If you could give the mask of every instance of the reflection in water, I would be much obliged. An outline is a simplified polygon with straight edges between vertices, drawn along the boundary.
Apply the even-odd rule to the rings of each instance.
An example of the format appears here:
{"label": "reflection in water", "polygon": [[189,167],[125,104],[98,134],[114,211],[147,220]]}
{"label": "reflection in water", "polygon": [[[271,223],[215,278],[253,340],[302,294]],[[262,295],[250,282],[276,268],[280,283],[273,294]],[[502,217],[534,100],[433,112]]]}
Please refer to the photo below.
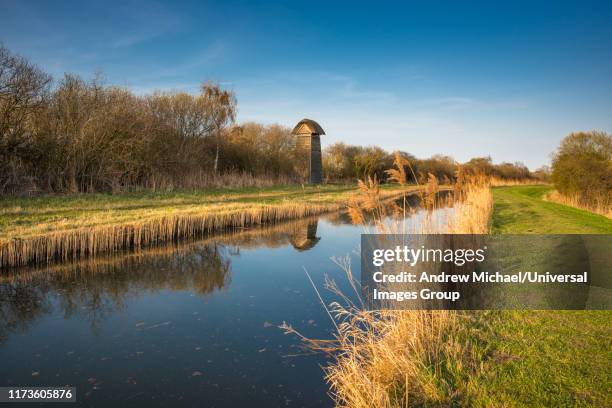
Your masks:
{"label": "reflection in water", "polygon": [[157,292],[162,290],[183,291],[192,291],[200,295],[207,295],[229,284],[231,277],[231,255],[238,255],[241,248],[252,248],[261,247],[274,248],[289,244],[299,251],[305,251],[314,247],[321,238],[316,237],[318,217],[303,220],[216,236],[207,240],[180,245],[156,248],[121,256],[101,258],[60,265],[44,269],[21,270],[0,278],[0,342],[4,341],[12,331],[25,331],[31,321],[51,311],[48,295],[53,292],[57,298],[57,304],[66,320],[78,314],[89,322],[94,330],[101,320],[112,313],[123,309],[126,297],[145,292]]}
{"label": "reflection in water", "polygon": [[46,296],[47,291],[41,289],[39,285],[32,285],[25,282],[17,282],[11,283],[4,283],[0,284],[0,343],[3,343],[11,332],[16,331],[22,332],[27,330],[31,322],[42,315],[49,313],[50,309],[49,301]]}
{"label": "reflection in water", "polygon": [[316,237],[318,221],[318,219],[314,219],[305,224],[298,225],[291,237],[290,241],[294,248],[299,251],[305,251],[311,249],[319,242],[320,238]]}
{"label": "reflection in water", "polygon": [[223,287],[229,282],[231,265],[226,253],[227,249],[223,245],[215,243],[197,243],[190,246],[189,251],[160,251],[144,256],[127,256],[117,259],[85,262],[38,271],[26,271],[3,278],[0,284],[0,342],[6,339],[10,331],[27,329],[29,322],[51,311],[49,295],[53,294],[65,319],[78,315],[85,318],[95,330],[99,322],[112,312],[122,310],[127,297],[146,292],[157,292],[161,290],[190,290],[198,294],[205,295]]}
{"label": "reflection in water", "polygon": [[350,253],[357,247],[363,227],[350,225],[350,219],[342,212],[320,217],[233,231],[205,239],[41,268],[16,270],[0,275],[0,362],[0,382],[7,385],[38,386],[73,384],[81,391],[77,405],[98,406],[127,403],[131,406],[174,406],[183,401],[188,407],[200,402],[209,406],[285,406],[331,406],[320,367],[325,361],[323,356],[294,359],[286,357],[295,354],[296,342],[275,328],[285,320],[302,323],[307,332],[316,338],[329,336],[332,329],[325,312],[302,271],[303,266],[308,267],[316,284],[322,282],[325,273],[337,271],[329,258]]}
{"label": "reflection in water", "polygon": [[[123,309],[127,297],[146,292],[153,293],[163,290],[182,291],[192,291],[200,295],[207,295],[229,284],[231,277],[231,256],[239,255],[241,249],[268,248],[277,248],[290,245],[297,251],[308,251],[315,247],[322,238],[316,235],[320,218],[335,226],[351,224],[350,218],[346,212],[337,212],[318,217],[312,217],[276,224],[229,231],[203,240],[146,249],[133,253],[118,254],[66,263],[45,268],[28,268],[11,271],[0,278],[0,343],[4,341],[12,331],[26,331],[30,322],[51,311],[49,296],[52,292],[57,299],[57,304],[66,320],[77,314],[86,318],[92,328],[96,328],[101,320],[112,313]],[[407,205],[412,208],[418,207],[418,196],[407,196]]]}

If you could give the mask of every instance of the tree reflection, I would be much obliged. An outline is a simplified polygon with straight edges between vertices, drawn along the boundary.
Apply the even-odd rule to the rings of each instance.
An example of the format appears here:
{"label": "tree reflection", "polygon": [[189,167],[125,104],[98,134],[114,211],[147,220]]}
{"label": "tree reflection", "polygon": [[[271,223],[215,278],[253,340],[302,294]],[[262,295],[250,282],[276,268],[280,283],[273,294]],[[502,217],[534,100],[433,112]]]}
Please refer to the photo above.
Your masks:
{"label": "tree reflection", "polygon": [[301,251],[309,250],[319,242],[320,238],[316,236],[318,221],[316,217],[276,225],[229,232],[200,241],[153,248],[139,252],[79,261],[45,268],[17,270],[0,277],[0,342],[4,342],[13,331],[27,330],[32,321],[57,309],[66,319],[78,316],[86,319],[94,331],[111,314],[124,310],[130,298],[164,290],[179,291],[192,291],[204,297],[228,285],[231,280],[231,256],[240,256],[240,249],[262,247],[274,248],[289,245]]}
{"label": "tree reflection", "polygon": [[[130,298],[164,290],[181,291],[192,291],[205,297],[227,286],[231,280],[231,257],[240,256],[240,250],[246,248],[276,248],[290,245],[298,251],[307,251],[315,247],[322,238],[317,236],[319,217],[310,217],[273,225],[261,225],[250,228],[232,230],[193,242],[188,241],[150,248],[136,252],[130,252],[41,268],[26,269],[0,274],[0,342],[4,342],[11,332],[27,329],[34,320],[55,310],[59,310],[66,319],[76,316],[83,316],[94,329],[111,314],[123,310]],[[325,221],[333,225],[352,223],[343,211],[324,215]],[[416,197],[410,197],[406,205],[417,206]]]}
{"label": "tree reflection", "polygon": [[0,343],[3,343],[8,337],[9,333],[16,331],[22,332],[27,330],[32,321],[50,311],[50,305],[46,295],[46,291],[40,285],[21,282],[13,284],[0,284]]}
{"label": "tree reflection", "polygon": [[19,330],[26,330],[31,321],[58,308],[66,319],[76,315],[84,317],[94,330],[110,314],[124,309],[127,298],[164,290],[184,291],[189,290],[201,295],[207,295],[227,285],[230,281],[231,261],[225,246],[217,243],[192,244],[189,251],[172,250],[120,258],[86,262],[39,271],[31,271],[6,277],[0,284],[0,341],[4,341],[10,333]]}

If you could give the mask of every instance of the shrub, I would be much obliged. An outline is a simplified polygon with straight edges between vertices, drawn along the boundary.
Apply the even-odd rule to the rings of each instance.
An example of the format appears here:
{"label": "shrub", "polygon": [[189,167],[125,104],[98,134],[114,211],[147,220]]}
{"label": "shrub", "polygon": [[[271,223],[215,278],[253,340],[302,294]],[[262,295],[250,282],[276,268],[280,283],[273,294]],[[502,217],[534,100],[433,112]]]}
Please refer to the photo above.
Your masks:
{"label": "shrub", "polygon": [[604,132],[593,131],[573,133],[564,138],[553,157],[552,168],[552,180],[557,190],[562,194],[569,197],[579,196],[584,205],[604,201],[608,203],[612,202],[612,136]]}

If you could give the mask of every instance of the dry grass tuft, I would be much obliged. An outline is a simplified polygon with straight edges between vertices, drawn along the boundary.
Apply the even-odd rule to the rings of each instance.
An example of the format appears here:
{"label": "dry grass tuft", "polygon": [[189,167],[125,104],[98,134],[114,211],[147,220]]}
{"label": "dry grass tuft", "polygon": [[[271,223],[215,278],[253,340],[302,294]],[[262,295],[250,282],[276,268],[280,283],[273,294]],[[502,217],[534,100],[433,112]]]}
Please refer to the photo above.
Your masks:
{"label": "dry grass tuft", "polygon": [[557,191],[553,191],[545,195],[544,200],[550,201],[595,213],[612,219],[612,203],[607,197],[601,197],[591,204],[587,204],[578,195],[571,197],[562,194]]}
{"label": "dry grass tuft", "polygon": [[[332,340],[317,340],[304,337],[289,325],[283,324],[284,331],[298,336],[312,349],[331,354],[335,359],[325,370],[326,378],[331,387],[331,394],[337,406],[356,408],[424,405],[451,406],[458,393],[456,385],[445,382],[445,370],[453,369],[448,364],[461,364],[463,353],[470,352],[459,347],[452,334],[463,316],[455,312],[445,311],[402,311],[392,310],[370,311],[364,309],[360,299],[359,284],[353,277],[349,257],[337,263],[344,271],[358,299],[356,303],[338,288],[337,284],[327,276],[325,287],[337,295],[338,301],[331,304],[328,310],[333,316],[338,329]],[[454,209],[441,209],[440,203],[435,198],[438,194],[438,181],[430,175],[423,202],[426,213],[433,214],[434,210],[448,211],[444,223],[432,222],[435,217],[429,215],[419,218],[422,224],[416,227],[418,233],[486,233],[492,205],[488,179],[480,178],[469,180],[463,179],[455,195],[464,198],[455,204]],[[390,230],[383,218],[387,215],[381,206],[372,210],[378,218],[378,233],[384,233]],[[350,210],[354,219],[363,221],[365,209],[354,206]],[[362,193],[369,194],[371,190],[364,188]],[[395,176],[401,177],[401,173],[393,172]]]}
{"label": "dry grass tuft", "polygon": [[492,187],[507,186],[530,185],[540,185],[545,184],[541,180],[535,179],[506,179],[495,177],[490,177],[489,182]]}
{"label": "dry grass tuft", "polygon": [[437,178],[433,174],[429,173],[428,176],[427,183],[425,186],[425,208],[430,211],[436,208],[436,198],[439,191],[439,184]]}
{"label": "dry grass tuft", "polygon": [[489,231],[489,222],[493,206],[493,198],[491,193],[489,181],[485,178],[475,178],[462,186],[461,195],[464,198],[455,204],[453,221],[449,225],[449,233],[464,234],[487,234]]}
{"label": "dry grass tuft", "polygon": [[405,169],[410,166],[410,162],[405,158],[401,154],[398,150],[394,154],[394,164],[395,168],[389,169],[384,172],[389,176],[389,181],[397,183],[403,186],[407,184],[408,180],[407,175]]}

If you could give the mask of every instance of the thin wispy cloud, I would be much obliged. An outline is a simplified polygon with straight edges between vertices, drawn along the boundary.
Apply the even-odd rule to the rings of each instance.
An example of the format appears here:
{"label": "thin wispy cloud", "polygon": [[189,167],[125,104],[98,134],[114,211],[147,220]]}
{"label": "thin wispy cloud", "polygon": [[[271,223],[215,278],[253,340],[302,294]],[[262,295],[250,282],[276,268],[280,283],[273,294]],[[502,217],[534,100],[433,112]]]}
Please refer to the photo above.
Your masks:
{"label": "thin wispy cloud", "polygon": [[[612,55],[607,51],[612,40],[612,7],[591,7],[566,3],[558,5],[558,14],[534,5],[527,20],[521,6],[506,3],[498,4],[484,27],[482,16],[470,6],[457,7],[452,19],[441,20],[436,7],[396,4],[393,15],[385,15],[384,30],[372,9],[296,1],[284,5],[240,2],[205,3],[188,0],[179,4],[157,1],[94,2],[29,0],[25,1],[0,1],[0,39],[10,50],[24,55],[58,78],[68,71],[89,78],[96,72],[102,72],[108,83],[131,88],[138,93],[176,90],[197,93],[202,81],[213,80],[236,92],[238,99],[238,119],[290,125],[303,117],[314,117],[329,131],[324,144],[339,140],[357,144],[378,144],[387,148],[399,148],[421,156],[447,152],[460,160],[488,152],[498,161],[513,161],[521,157],[532,169],[549,161],[549,153],[568,132],[579,130],[612,130],[611,75]],[[578,23],[568,26],[561,16],[573,15]],[[313,8],[325,9],[314,19]]]}
{"label": "thin wispy cloud", "polygon": [[[125,80],[124,85],[136,89],[151,91],[156,90],[165,91],[176,90],[196,92],[201,83],[211,79],[209,76],[212,68],[216,66],[227,57],[230,51],[230,47],[225,43],[221,41],[216,41],[208,46],[194,53],[186,59],[182,61],[169,62],[162,65],[158,65],[151,67],[145,72],[131,76]],[[190,81],[185,81],[185,78],[194,78]]]}
{"label": "thin wispy cloud", "polygon": [[173,12],[159,2],[147,1],[131,1],[126,3],[117,11],[125,17],[123,26],[118,30],[114,26],[108,34],[115,39],[110,42],[112,48],[116,48],[129,47],[153,40],[180,28],[184,22],[179,15]]}

